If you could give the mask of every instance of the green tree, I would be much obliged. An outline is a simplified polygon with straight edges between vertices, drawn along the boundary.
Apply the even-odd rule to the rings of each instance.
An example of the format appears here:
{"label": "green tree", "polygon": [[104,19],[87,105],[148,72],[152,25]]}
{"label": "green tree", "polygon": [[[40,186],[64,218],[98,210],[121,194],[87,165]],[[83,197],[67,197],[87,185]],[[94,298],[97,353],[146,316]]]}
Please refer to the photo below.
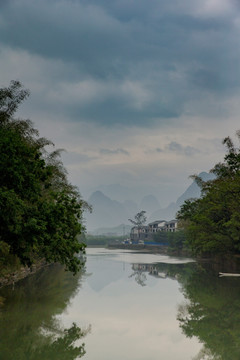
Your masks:
{"label": "green tree", "polygon": [[[216,175],[215,179],[210,181],[204,182],[197,176],[193,176],[201,188],[202,195],[200,199],[193,199],[185,201],[177,215],[178,219],[186,231],[188,244],[194,253],[215,253],[240,252],[240,149],[234,147],[232,140],[228,137],[224,139],[223,143],[227,145],[227,152],[222,163],[218,163],[211,171]],[[238,139],[240,139],[240,132],[237,132]]]}
{"label": "green tree", "polygon": [[29,94],[18,81],[12,81],[9,87],[0,89],[0,199],[0,256],[7,252],[10,257],[17,257],[23,265],[30,265],[38,258],[45,258],[47,262],[59,262],[75,273],[79,269],[80,263],[76,255],[81,251],[84,251],[84,244],[79,243],[77,235],[84,231],[83,220],[83,211],[89,206],[82,199],[77,189],[68,182],[65,170],[60,159],[60,150],[49,153],[45,150],[46,145],[53,144],[45,138],[40,138],[37,130],[33,128],[32,122],[28,120],[14,119],[13,116],[19,105]]}
{"label": "green tree", "polygon": [[140,237],[140,230],[144,225],[145,224],[147,219],[145,213],[146,215],[146,211],[143,210],[139,212],[134,216],[134,220],[130,219],[128,219],[129,221],[137,227],[138,231],[138,237]]}

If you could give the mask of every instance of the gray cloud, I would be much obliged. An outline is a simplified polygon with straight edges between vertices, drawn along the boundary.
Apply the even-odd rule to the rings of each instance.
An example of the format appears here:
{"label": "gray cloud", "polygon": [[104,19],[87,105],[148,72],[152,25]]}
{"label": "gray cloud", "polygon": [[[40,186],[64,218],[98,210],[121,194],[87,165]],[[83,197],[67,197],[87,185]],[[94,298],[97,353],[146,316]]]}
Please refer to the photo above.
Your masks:
{"label": "gray cloud", "polygon": [[[136,198],[149,193],[150,189],[167,204],[178,197],[190,183],[188,175],[208,170],[223,159],[225,150],[220,141],[226,135],[233,136],[239,125],[240,65],[240,11],[239,2],[228,0],[180,0],[130,0],[1,0],[0,5],[0,50],[1,86],[8,86],[11,79],[19,79],[31,92],[31,96],[19,109],[17,116],[31,118],[42,135],[48,137],[60,148],[65,148],[71,151],[62,154],[63,163],[68,169],[70,181],[88,194],[100,184],[119,183],[128,187]],[[141,191],[136,191],[137,185]]]}
{"label": "gray cloud", "polygon": [[[170,153],[174,153],[178,155],[193,156],[202,152],[198,149],[194,147],[188,145],[186,146],[179,143],[175,141],[173,141],[171,142],[162,148],[160,148],[158,147],[150,150],[146,150],[145,153],[146,154],[160,153],[166,155]],[[209,144],[209,142],[208,141],[204,141],[205,144]]]}
{"label": "gray cloud", "polygon": [[65,70],[50,76],[52,83],[50,88],[45,91],[44,107],[67,114],[72,121],[85,121],[108,125],[116,124],[150,126],[160,123],[178,121],[179,117],[195,104],[199,114],[218,117],[221,112],[217,104],[228,98],[234,93],[239,93],[240,82],[239,9],[229,0],[229,11],[224,11],[224,1],[218,1],[208,14],[203,1],[200,6],[198,0],[178,2],[174,0],[170,3],[154,0],[150,2],[146,0],[131,1],[121,0],[110,1],[82,0],[75,1],[45,0],[40,2],[29,0],[14,0],[4,3],[0,16],[0,39],[2,47],[7,46],[17,51],[21,49],[50,61],[60,61],[65,64]]}
{"label": "gray cloud", "polygon": [[114,150],[108,149],[100,149],[99,153],[103,155],[115,155],[117,154],[130,155],[128,151],[127,151],[123,149],[119,148]]}
{"label": "gray cloud", "polygon": [[184,146],[174,141],[173,141],[167,145],[166,148],[168,151],[173,152],[179,154],[183,154],[187,156],[192,156],[200,152],[199,150],[191,146]]}

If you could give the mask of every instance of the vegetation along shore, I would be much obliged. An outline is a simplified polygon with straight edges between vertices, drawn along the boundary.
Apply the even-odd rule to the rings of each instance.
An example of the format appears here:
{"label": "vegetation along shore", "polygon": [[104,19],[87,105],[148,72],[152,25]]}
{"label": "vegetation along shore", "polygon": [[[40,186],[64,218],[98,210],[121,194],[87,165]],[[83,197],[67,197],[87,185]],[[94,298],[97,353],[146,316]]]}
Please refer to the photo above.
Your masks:
{"label": "vegetation along shore", "polygon": [[48,152],[46,148],[54,144],[46,138],[41,138],[30,120],[15,119],[14,115],[19,106],[29,95],[29,91],[24,89],[19,81],[12,81],[8,87],[0,89],[0,177],[1,181],[0,190],[0,278],[8,275],[23,267],[31,268],[35,264],[43,261],[47,263],[61,263],[69,270],[75,273],[79,270],[81,265],[77,254],[85,249],[85,244],[78,241],[78,236],[85,231],[83,224],[83,211],[89,208],[88,204],[82,199],[78,189],[68,182],[67,175],[60,158],[60,150]]}

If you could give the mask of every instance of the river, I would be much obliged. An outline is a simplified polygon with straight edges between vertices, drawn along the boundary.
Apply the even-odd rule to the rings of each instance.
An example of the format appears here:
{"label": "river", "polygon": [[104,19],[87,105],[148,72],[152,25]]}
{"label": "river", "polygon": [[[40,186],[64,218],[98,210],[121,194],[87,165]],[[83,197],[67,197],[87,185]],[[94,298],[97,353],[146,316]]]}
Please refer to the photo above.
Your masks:
{"label": "river", "polygon": [[86,360],[201,360],[240,360],[240,278],[219,278],[216,272],[209,264],[199,265],[192,259],[122,250],[110,250],[98,248],[88,248],[86,261],[81,272],[75,276],[65,272],[61,266],[50,266],[12,286],[0,288],[0,360],[72,360],[82,358]]}

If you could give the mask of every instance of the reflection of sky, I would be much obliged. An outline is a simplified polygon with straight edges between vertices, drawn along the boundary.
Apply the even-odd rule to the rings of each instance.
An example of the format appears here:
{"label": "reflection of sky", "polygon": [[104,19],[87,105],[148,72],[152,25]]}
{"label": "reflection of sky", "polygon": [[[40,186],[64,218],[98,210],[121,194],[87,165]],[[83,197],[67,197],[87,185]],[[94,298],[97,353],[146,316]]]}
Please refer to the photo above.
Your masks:
{"label": "reflection of sky", "polygon": [[[183,301],[183,296],[179,290],[179,285],[176,280],[166,279],[157,279],[147,275],[146,287],[142,287],[130,276],[133,272],[131,264],[119,261],[118,256],[123,257],[124,253],[118,250],[108,251],[108,255],[101,255],[99,250],[89,249],[92,254],[88,256],[87,267],[87,276],[83,285],[69,307],[66,313],[62,316],[64,324],[69,325],[75,321],[80,327],[92,324],[92,332],[85,339],[87,353],[85,358],[89,360],[131,359],[144,360],[166,359],[171,360],[189,360],[196,355],[201,347],[195,339],[187,339],[182,335],[176,318],[178,305]],[[147,253],[145,264],[151,259]],[[164,262],[168,262],[169,257],[162,257]],[[130,259],[131,253],[126,253],[127,258]],[[136,261],[136,253],[132,255]],[[144,254],[138,254],[144,258]]]}

